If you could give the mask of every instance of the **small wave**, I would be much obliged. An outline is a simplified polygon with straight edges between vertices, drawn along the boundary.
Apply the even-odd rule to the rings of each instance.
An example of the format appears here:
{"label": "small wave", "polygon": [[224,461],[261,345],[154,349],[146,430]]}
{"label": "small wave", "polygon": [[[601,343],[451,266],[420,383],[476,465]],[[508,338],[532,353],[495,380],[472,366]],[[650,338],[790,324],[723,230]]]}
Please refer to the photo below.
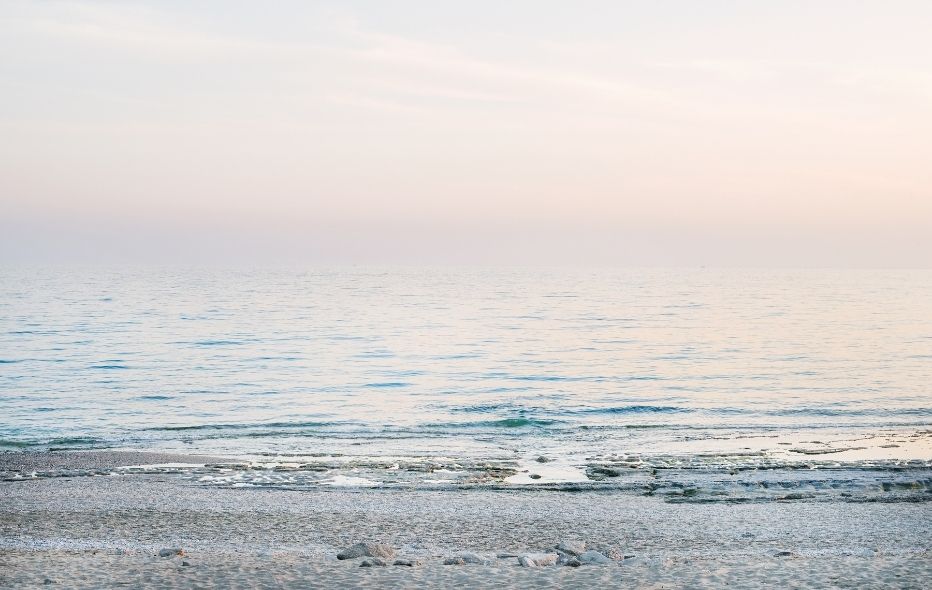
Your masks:
{"label": "small wave", "polygon": [[173,399],[173,396],[161,395],[145,395],[134,398],[138,400],[153,401],[160,401],[169,400]]}
{"label": "small wave", "polygon": [[345,425],[350,423],[313,421],[307,421],[305,422],[282,422],[260,423],[237,423],[215,424],[183,425],[172,425],[152,427],[143,429],[147,431],[165,431],[169,432],[184,431],[238,430],[258,429],[281,428],[292,429],[337,426]]}
{"label": "small wave", "polygon": [[450,412],[459,413],[489,413],[503,410],[507,412],[513,411],[518,412],[535,411],[539,408],[534,408],[518,407],[514,404],[510,403],[493,403],[489,404],[480,404],[465,406],[454,407],[449,409]]}
{"label": "small wave", "polygon": [[371,388],[397,388],[406,387],[411,384],[404,382],[377,382],[375,383],[369,383],[364,385],[364,387]]}
{"label": "small wave", "polygon": [[93,437],[77,436],[75,437],[62,437],[49,440],[45,445],[58,448],[64,449],[73,447],[96,446],[103,444],[103,440]]}
{"label": "small wave", "polygon": [[129,367],[125,365],[113,364],[100,364],[96,365],[92,365],[88,368],[94,369],[105,370],[119,370],[128,369]]}
{"label": "small wave", "polygon": [[538,407],[518,407],[514,404],[506,403],[496,404],[481,404],[452,408],[448,411],[459,413],[487,413],[505,411],[512,411],[521,413],[530,412],[538,414],[575,415],[587,415],[600,414],[607,415],[630,414],[665,414],[694,412],[695,410],[689,408],[674,406],[640,405],[632,405],[605,407],[563,408],[556,410],[550,410]]}
{"label": "small wave", "polygon": [[95,437],[79,436],[73,437],[59,437],[48,439],[0,439],[0,448],[34,448],[39,447],[60,450],[65,450],[75,448],[97,447],[103,445],[104,441]]}
{"label": "small wave", "polygon": [[602,408],[590,408],[576,411],[576,413],[585,414],[642,414],[665,413],[687,413],[695,410],[687,408],[672,406],[634,405],[628,406],[618,406]]}
{"label": "small wave", "polygon": [[520,417],[495,420],[454,423],[430,424],[424,426],[428,428],[512,428],[537,427],[542,427],[549,426],[561,423],[561,421],[552,419],[537,419]]}
{"label": "small wave", "polygon": [[14,359],[0,359],[0,364],[12,364],[22,362],[22,360]]}
{"label": "small wave", "polygon": [[911,416],[932,417],[932,407],[918,407],[894,409],[842,409],[822,407],[803,407],[776,410],[764,413],[767,415],[792,417],[797,416],[840,417],[850,416],[854,417],[865,416],[881,416],[885,417],[898,416]]}

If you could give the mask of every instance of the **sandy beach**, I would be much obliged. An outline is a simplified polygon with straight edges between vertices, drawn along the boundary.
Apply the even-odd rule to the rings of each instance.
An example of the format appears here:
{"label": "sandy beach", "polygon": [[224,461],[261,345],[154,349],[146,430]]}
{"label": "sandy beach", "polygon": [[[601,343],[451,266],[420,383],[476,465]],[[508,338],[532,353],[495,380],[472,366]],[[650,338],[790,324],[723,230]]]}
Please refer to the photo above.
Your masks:
{"label": "sandy beach", "polygon": [[[812,587],[921,588],[932,574],[932,548],[927,533],[932,527],[932,513],[927,502],[768,501],[741,503],[671,503],[660,498],[589,490],[576,492],[520,489],[418,490],[347,488],[308,490],[207,488],[171,473],[112,474],[41,478],[0,482],[0,586],[13,588],[46,585],[65,588],[134,587],[543,587],[610,586],[673,588],[704,587]],[[206,458],[142,453],[9,453],[0,454],[0,470],[8,473],[44,465],[71,469],[121,465],[200,463]],[[610,558],[604,565],[521,567],[520,555],[551,553],[559,542],[580,541]],[[386,544],[396,553],[391,561],[410,559],[415,566],[359,567],[365,558],[338,560],[336,556],[344,548],[361,541]],[[459,555],[481,563],[443,565]]]}
{"label": "sandy beach", "polygon": [[932,1],[735,2],[331,1],[13,0],[0,7],[0,213],[0,589],[361,588],[932,589],[932,58]]}

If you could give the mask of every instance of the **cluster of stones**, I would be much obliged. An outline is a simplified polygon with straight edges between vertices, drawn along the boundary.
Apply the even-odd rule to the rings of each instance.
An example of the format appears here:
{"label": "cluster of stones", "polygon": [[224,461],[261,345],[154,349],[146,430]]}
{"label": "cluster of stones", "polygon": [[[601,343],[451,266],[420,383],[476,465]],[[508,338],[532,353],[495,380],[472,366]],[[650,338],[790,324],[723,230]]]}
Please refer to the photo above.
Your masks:
{"label": "cluster of stones", "polygon": [[360,563],[360,567],[367,567],[392,565],[407,566],[411,567],[421,565],[421,561],[416,558],[396,557],[396,551],[390,546],[385,544],[372,542],[361,542],[346,548],[337,555],[337,559],[342,560],[350,560],[360,558],[366,558]]}
{"label": "cluster of stones", "polygon": [[[616,550],[600,550],[588,548],[585,542],[566,540],[556,545],[552,551],[519,553],[501,553],[496,556],[499,560],[516,559],[519,565],[526,567],[537,567],[558,566],[579,567],[583,565],[602,565],[624,559],[624,555]],[[424,563],[421,559],[397,556],[394,548],[385,544],[374,542],[361,542],[346,548],[336,555],[339,560],[350,560],[361,558],[360,567],[366,567],[396,565],[414,567]],[[493,565],[496,561],[471,552],[462,552],[443,560],[443,565]]]}

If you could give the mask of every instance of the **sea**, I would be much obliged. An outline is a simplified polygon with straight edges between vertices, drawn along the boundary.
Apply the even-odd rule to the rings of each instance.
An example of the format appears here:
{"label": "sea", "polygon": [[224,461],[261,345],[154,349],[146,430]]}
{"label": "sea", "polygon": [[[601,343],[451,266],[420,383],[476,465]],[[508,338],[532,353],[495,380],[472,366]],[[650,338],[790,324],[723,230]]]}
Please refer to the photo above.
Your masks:
{"label": "sea", "polygon": [[[598,489],[661,496],[670,501],[736,502],[781,500],[924,501],[932,499],[932,270],[447,268],[326,268],[72,267],[0,268],[0,452],[37,451],[139,450],[213,456],[194,467],[182,463],[100,470],[91,475],[159,472],[189,479],[192,485],[299,489],[341,487]],[[71,472],[0,473],[5,478],[75,476]]]}

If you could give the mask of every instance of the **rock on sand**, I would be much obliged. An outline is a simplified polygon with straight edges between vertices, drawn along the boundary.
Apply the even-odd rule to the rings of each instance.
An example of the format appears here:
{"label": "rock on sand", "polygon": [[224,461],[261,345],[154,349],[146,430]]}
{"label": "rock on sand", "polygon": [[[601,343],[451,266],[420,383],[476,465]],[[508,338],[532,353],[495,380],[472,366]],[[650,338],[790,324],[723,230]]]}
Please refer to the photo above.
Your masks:
{"label": "rock on sand", "polygon": [[586,551],[586,544],[584,541],[570,540],[562,540],[556,547],[557,551],[574,556],[578,556]]}
{"label": "rock on sand", "polygon": [[581,564],[606,564],[611,562],[612,560],[598,551],[590,550],[584,552],[577,557]]}
{"label": "rock on sand", "polygon": [[529,567],[539,567],[556,565],[559,555],[556,553],[527,553],[521,555],[519,558],[519,562],[522,566]]}
{"label": "rock on sand", "polygon": [[360,557],[369,557],[383,559],[392,559],[395,555],[395,550],[390,546],[384,544],[371,542],[361,542],[344,549],[337,556],[338,560],[353,559]]}
{"label": "rock on sand", "polygon": [[462,565],[469,564],[486,565],[490,564],[490,561],[475,553],[468,552],[464,552],[444,560],[444,565]]}

